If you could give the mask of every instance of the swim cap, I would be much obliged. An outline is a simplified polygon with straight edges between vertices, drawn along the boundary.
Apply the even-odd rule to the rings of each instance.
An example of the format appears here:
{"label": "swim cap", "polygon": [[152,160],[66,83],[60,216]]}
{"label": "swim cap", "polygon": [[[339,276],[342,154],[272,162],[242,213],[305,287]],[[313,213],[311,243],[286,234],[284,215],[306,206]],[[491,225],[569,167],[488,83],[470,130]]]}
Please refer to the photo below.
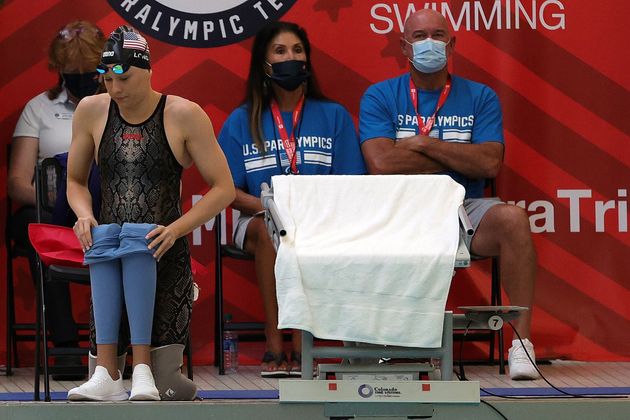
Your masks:
{"label": "swim cap", "polygon": [[101,64],[107,65],[116,64],[124,64],[137,67],[144,69],[150,69],[150,56],[148,44],[144,37],[126,25],[122,25],[112,32],[106,42],[101,55]]}

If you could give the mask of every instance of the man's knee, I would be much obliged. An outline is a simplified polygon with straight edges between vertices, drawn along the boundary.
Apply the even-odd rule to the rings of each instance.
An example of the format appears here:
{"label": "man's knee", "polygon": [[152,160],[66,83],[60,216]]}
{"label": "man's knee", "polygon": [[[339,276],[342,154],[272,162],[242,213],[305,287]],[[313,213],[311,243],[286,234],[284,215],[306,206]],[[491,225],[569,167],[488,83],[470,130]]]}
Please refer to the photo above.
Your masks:
{"label": "man's knee", "polygon": [[185,346],[181,344],[173,344],[151,349],[151,360],[154,379],[162,400],[190,401],[196,399],[197,390],[197,386],[189,379],[181,373],[181,367],[183,363],[183,353]]}
{"label": "man's knee", "polygon": [[531,233],[528,215],[525,210],[518,206],[507,204],[494,206],[491,210],[493,211],[490,215],[493,220],[492,230],[500,234],[506,238],[512,238],[521,240],[529,238]]}

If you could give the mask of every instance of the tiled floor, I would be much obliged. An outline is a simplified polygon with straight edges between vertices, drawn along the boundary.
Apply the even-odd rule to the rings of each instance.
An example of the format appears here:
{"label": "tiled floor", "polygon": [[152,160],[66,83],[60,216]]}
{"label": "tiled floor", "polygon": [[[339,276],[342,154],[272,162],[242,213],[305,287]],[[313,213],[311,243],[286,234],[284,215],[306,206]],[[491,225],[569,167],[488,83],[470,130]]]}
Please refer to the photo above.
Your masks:
{"label": "tiled floor", "polygon": [[[540,366],[540,370],[551,383],[558,387],[587,387],[591,388],[606,387],[630,387],[630,363],[562,361],[559,360]],[[267,379],[260,377],[258,366],[241,366],[237,373],[220,376],[214,366],[196,366],[194,372],[195,381],[201,390],[273,390],[278,389],[278,379]],[[465,366],[466,377],[470,380],[479,380],[481,388],[539,388],[550,386],[542,379],[531,381],[511,381],[508,375],[498,375],[498,366]],[[14,375],[10,377],[0,376],[0,393],[33,392],[33,368],[19,368],[14,370]],[[63,392],[81,384],[80,382],[64,381],[51,381],[51,392]],[[125,386],[129,389],[131,385],[129,381],[125,381]]]}

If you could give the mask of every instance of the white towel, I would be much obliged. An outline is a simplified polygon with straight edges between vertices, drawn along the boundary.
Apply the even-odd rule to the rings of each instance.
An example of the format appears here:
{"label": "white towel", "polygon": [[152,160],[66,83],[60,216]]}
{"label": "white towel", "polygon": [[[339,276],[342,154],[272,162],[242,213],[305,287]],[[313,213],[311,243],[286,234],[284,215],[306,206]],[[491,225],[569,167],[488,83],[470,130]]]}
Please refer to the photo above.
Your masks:
{"label": "white towel", "polygon": [[365,176],[273,176],[272,181],[275,201],[287,233],[279,246],[275,268],[279,311],[279,328],[295,328],[305,330],[320,338],[425,348],[440,347],[445,305],[452,276],[459,237],[458,208],[464,199],[464,188],[449,177],[441,175],[413,175]]}

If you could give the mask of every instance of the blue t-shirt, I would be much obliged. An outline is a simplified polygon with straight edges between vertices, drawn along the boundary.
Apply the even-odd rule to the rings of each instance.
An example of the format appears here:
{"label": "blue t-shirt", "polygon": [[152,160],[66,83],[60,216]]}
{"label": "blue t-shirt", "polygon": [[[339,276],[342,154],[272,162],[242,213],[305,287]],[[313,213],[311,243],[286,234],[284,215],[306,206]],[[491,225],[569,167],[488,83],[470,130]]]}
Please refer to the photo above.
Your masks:
{"label": "blue t-shirt", "polygon": [[[444,141],[477,144],[488,142],[504,142],[501,107],[496,93],[485,85],[452,75],[452,88],[447,100],[436,116],[436,120],[429,135]],[[396,140],[415,135],[419,132],[416,112],[410,97],[409,86],[410,73],[369,86],[361,101],[360,112],[360,139],[361,143],[374,138],[383,137]],[[466,198],[482,198],[485,180],[469,179],[456,171],[445,172],[466,189]],[[441,90],[431,91],[419,90],[420,114],[424,120],[435,112]]]}
{"label": "blue t-shirt", "polygon": [[[365,167],[354,125],[348,112],[339,104],[328,101],[307,99],[304,104],[302,115],[295,134],[297,142],[297,167],[300,175],[322,175],[365,174]],[[269,107],[263,110],[261,120],[265,150],[261,152],[253,141],[250,130],[246,105],[243,105],[232,112],[224,124],[218,138],[219,143],[225,153],[232,175],[235,186],[256,197],[260,196],[262,182],[270,183],[272,175],[286,174],[291,167]],[[289,136],[293,130],[292,112],[281,112]]]}

